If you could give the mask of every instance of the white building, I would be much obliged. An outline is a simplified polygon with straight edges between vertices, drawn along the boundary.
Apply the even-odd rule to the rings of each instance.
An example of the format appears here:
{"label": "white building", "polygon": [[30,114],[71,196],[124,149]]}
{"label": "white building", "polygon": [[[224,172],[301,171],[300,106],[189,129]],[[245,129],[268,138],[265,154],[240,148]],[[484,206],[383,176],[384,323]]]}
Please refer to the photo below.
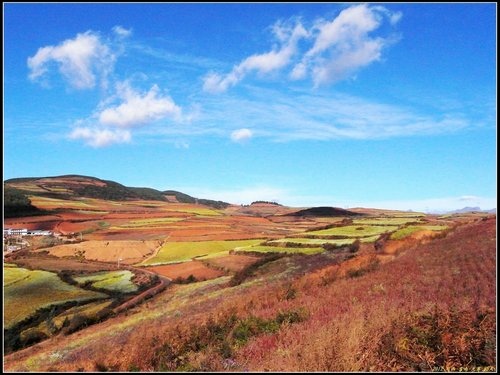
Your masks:
{"label": "white building", "polygon": [[20,235],[23,236],[28,234],[28,230],[26,229],[18,229],[6,228],[8,229],[4,229],[3,232],[4,236],[16,235]]}

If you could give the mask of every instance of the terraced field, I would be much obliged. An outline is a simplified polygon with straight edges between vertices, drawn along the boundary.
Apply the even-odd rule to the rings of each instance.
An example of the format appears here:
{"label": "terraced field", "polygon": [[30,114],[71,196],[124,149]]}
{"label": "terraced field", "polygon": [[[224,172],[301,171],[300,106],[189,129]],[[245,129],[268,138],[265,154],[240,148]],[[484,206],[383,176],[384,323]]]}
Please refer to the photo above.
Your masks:
{"label": "terraced field", "polygon": [[123,293],[130,293],[138,290],[138,286],[130,280],[134,276],[132,272],[127,270],[120,270],[122,271],[101,272],[83,276],[75,277],[73,278],[78,284],[83,285],[89,282],[92,287],[111,291],[115,291]]}
{"label": "terraced field", "polygon": [[263,240],[243,240],[239,241],[210,241],[188,242],[168,242],[160,249],[157,255],[139,264],[141,266],[166,264],[187,261],[193,258],[211,254],[220,253],[220,255],[227,255],[228,251],[239,247],[252,245],[260,243]]}
{"label": "terraced field", "polygon": [[38,309],[71,301],[85,301],[93,299],[108,298],[106,294],[85,290],[75,286],[63,282],[55,273],[37,270],[32,271],[24,268],[9,265],[4,267],[4,324],[5,328],[9,328],[34,314]]}

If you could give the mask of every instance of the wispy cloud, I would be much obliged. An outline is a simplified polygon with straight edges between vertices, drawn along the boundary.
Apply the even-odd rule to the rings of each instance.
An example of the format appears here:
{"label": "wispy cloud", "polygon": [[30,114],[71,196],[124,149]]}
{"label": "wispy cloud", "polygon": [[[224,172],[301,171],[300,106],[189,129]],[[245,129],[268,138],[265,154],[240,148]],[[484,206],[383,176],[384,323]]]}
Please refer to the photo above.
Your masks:
{"label": "wispy cloud", "polygon": [[241,142],[249,139],[253,136],[253,132],[250,130],[246,128],[242,128],[234,131],[231,134],[231,140],[233,140],[235,142]]}
{"label": "wispy cloud", "polygon": [[[178,190],[188,192],[193,196],[224,201],[235,204],[248,204],[258,200],[273,201],[287,206],[294,207],[333,206],[333,207],[350,208],[360,207],[367,208],[373,208],[405,211],[409,210],[421,212],[438,213],[456,210],[464,208],[464,201],[461,196],[435,197],[420,199],[409,199],[374,201],[376,200],[357,200],[349,198],[339,198],[338,194],[332,195],[323,195],[319,194],[311,195],[304,195],[292,190],[278,186],[266,185],[254,185],[238,188],[217,190],[198,187],[179,187]],[[474,195],[473,206],[486,210],[496,208],[497,202],[496,198],[475,196]]]}
{"label": "wispy cloud", "polygon": [[112,70],[116,59],[115,55],[108,46],[103,42],[98,34],[91,31],[83,33],[79,33],[75,38],[66,40],[55,46],[46,46],[38,49],[35,55],[28,58],[27,63],[30,70],[29,78],[34,81],[39,81],[46,77],[52,62],[57,64],[59,71],[72,87],[79,89],[88,89],[94,87],[97,79],[100,79],[101,84],[105,85],[107,77]]}
{"label": "wispy cloud", "polygon": [[118,37],[123,38],[129,37],[132,33],[132,29],[127,29],[119,25],[112,27],[112,30]]}
{"label": "wispy cloud", "polygon": [[[230,73],[224,75],[214,72],[208,73],[204,78],[204,90],[211,93],[220,93],[237,84],[251,71],[256,71],[262,74],[282,70],[290,64],[295,56],[301,56],[289,73],[289,79],[297,80],[311,77],[315,86],[335,82],[349,77],[362,68],[381,59],[383,49],[398,39],[393,35],[386,37],[372,35],[382,25],[385,20],[394,27],[402,16],[401,13],[392,12],[382,6],[370,6],[366,4],[362,4],[349,7],[341,11],[339,15],[332,20],[328,21],[322,19],[316,20],[309,30],[298,21],[293,28],[282,23],[275,24],[272,28],[274,34],[281,44],[269,52],[250,56],[234,67]],[[298,43],[301,39],[309,40],[312,45],[306,51],[300,51]]]}
{"label": "wispy cloud", "polygon": [[86,144],[95,148],[105,147],[116,143],[126,143],[130,142],[131,138],[131,134],[129,130],[100,128],[94,127],[95,128],[87,127],[77,127],[69,134],[69,138],[77,140],[80,139],[84,140]]}
{"label": "wispy cloud", "polygon": [[215,93],[223,92],[240,81],[248,74],[253,71],[263,74],[278,70],[289,64],[293,56],[297,51],[297,44],[300,39],[308,36],[308,33],[299,21],[293,27],[279,22],[272,27],[273,31],[278,40],[280,41],[281,45],[266,53],[260,54],[255,54],[245,59],[239,64],[234,67],[231,72],[226,75],[221,75],[214,72],[209,73],[204,79],[203,89],[208,92]]}
{"label": "wispy cloud", "polygon": [[[282,91],[269,89],[253,88],[248,89],[248,94],[245,98],[235,95],[227,95],[217,98],[209,96],[203,98],[204,105],[196,122],[203,123],[207,128],[232,129],[252,129],[252,134],[258,133],[260,138],[266,138],[278,141],[351,139],[380,139],[398,137],[427,135],[451,133],[464,128],[472,126],[471,121],[459,113],[452,112],[437,114],[417,111],[411,108],[369,100],[354,96],[335,92]],[[238,108],[238,111],[227,111],[227,108]]]}

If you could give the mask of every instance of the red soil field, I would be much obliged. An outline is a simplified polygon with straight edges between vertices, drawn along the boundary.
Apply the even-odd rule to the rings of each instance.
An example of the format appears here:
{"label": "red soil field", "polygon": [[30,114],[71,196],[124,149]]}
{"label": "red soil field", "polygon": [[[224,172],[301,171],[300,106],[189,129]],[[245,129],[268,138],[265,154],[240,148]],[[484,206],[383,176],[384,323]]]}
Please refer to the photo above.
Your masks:
{"label": "red soil field", "polygon": [[146,268],[146,269],[167,277],[171,279],[175,279],[179,277],[184,278],[184,279],[192,275],[198,280],[206,280],[216,278],[224,275],[225,273],[221,271],[210,268],[201,262],[197,261],[191,261],[189,262],[150,267]]}

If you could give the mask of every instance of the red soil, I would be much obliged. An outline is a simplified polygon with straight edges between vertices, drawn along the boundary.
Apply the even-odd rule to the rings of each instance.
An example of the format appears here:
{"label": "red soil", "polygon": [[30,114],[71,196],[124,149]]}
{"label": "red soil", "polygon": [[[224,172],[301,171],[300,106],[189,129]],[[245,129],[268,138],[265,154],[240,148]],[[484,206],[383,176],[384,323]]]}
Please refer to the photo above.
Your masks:
{"label": "red soil", "polygon": [[216,278],[224,275],[224,272],[210,268],[201,262],[197,261],[191,261],[182,263],[158,266],[148,267],[147,270],[154,272],[172,279],[175,279],[179,277],[186,278],[192,275],[198,280],[204,280]]}

